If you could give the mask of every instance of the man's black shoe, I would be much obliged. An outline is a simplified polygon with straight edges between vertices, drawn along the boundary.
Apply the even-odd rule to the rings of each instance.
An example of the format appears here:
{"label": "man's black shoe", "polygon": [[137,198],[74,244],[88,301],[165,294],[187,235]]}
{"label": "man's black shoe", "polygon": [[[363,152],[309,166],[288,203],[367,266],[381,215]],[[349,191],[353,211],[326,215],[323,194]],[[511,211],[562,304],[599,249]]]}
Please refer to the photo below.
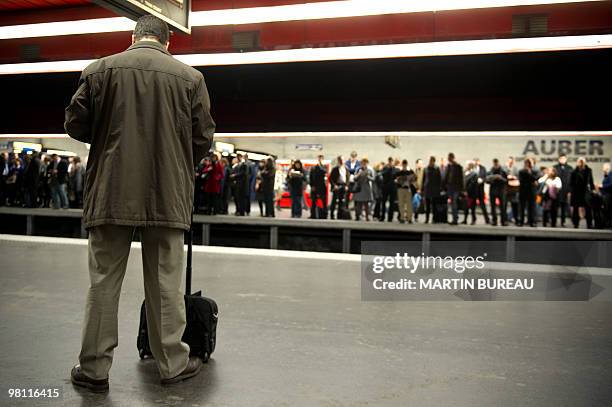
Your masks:
{"label": "man's black shoe", "polygon": [[200,371],[202,363],[201,359],[198,357],[190,357],[187,365],[183,372],[173,378],[163,379],[161,381],[162,384],[172,384],[177,383],[197,375]]}
{"label": "man's black shoe", "polygon": [[71,375],[71,381],[74,385],[85,388],[89,389],[93,392],[100,393],[107,392],[109,389],[109,385],[108,378],[104,379],[93,379],[87,376],[83,373],[79,364],[77,364],[72,368]]}

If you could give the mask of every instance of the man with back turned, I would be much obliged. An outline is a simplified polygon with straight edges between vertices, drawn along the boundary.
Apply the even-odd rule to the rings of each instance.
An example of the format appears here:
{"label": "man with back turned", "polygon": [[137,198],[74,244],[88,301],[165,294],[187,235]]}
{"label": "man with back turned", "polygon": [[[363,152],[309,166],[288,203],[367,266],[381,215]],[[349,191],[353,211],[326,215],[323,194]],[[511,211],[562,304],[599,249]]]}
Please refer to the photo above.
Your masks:
{"label": "man with back turned", "polygon": [[156,17],[146,15],[138,20],[132,38],[132,45],[124,52],[95,61],[82,72],[76,92],[66,110],[65,129],[72,138],[91,144],[85,184],[83,222],[89,233],[89,262],[90,284],[87,298],[79,363],[72,369],[71,380],[76,385],[100,392],[108,390],[108,374],[118,341],[117,322],[118,303],[133,234],[138,227],[141,236],[147,322],[151,349],[157,363],[163,384],[174,383],[196,375],[202,363],[198,358],[189,358],[189,346],[181,341],[186,322],[183,294],[180,290],[183,258],[184,232],[190,228],[194,189],[194,165],[200,162],[211,146],[215,125],[210,113],[210,102],[203,76],[200,72],[174,59],[168,52],[169,32],[167,24]]}

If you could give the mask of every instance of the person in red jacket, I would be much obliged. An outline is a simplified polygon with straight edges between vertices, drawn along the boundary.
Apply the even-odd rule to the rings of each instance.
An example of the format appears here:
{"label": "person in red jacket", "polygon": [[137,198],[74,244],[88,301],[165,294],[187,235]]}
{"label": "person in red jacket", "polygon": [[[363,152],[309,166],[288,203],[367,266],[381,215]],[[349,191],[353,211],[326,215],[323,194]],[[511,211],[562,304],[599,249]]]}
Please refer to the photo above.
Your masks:
{"label": "person in red jacket", "polygon": [[205,214],[210,215],[214,215],[220,213],[221,208],[220,203],[221,186],[224,175],[224,169],[219,156],[218,153],[214,153],[204,166],[203,174],[205,174],[204,185],[203,187],[205,196]]}

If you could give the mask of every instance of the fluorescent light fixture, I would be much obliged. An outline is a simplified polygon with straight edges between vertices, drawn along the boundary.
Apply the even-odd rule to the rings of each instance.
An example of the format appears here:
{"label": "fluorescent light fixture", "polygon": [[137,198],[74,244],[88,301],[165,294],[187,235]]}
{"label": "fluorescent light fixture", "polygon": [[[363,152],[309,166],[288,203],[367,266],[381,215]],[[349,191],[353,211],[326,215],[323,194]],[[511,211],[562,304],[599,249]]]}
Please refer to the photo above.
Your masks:
{"label": "fluorescent light fixture", "polygon": [[69,138],[68,134],[63,133],[55,134],[50,134],[44,133],[42,134],[0,134],[0,139],[54,139]]}
{"label": "fluorescent light fixture", "polygon": [[[287,21],[325,19],[422,12],[521,6],[576,3],[594,0],[535,0],[531,1],[511,0],[423,0],[417,1],[395,0],[348,0],[275,6],[191,12],[190,26],[211,26],[248,24]],[[134,22],[123,17],[18,25],[0,27],[0,39],[8,39],[110,32],[133,31]]]}
{"label": "fluorescent light fixture", "polygon": [[[216,133],[214,139],[225,138],[298,138],[321,137],[380,137],[389,136],[412,137],[455,137],[459,136],[478,137],[569,137],[612,136],[612,131],[387,131],[357,132],[349,131],[345,132],[337,131],[332,132],[280,132]],[[0,139],[21,139],[70,138],[67,134],[58,133],[60,134],[0,134]]]}
{"label": "fluorescent light fixture", "polygon": [[29,38],[68,35],[101,33],[112,32],[133,31],[135,26],[135,22],[125,17],[115,17],[111,18],[104,18],[68,21],[42,23],[5,26],[0,27],[0,40],[6,39]]}
{"label": "fluorescent light fixture", "polygon": [[583,0],[574,1],[570,0],[557,1],[553,0],[531,1],[507,0],[425,0],[417,1],[395,0],[352,0],[348,1],[336,1],[250,8],[216,10],[191,13],[191,26],[212,26],[250,24],[272,22],[306,20],[326,19],[423,12],[521,6],[582,2]]}
{"label": "fluorescent light fixture", "polygon": [[264,160],[268,158],[270,156],[258,153],[241,150],[237,150],[236,153],[239,154],[243,154],[241,155],[247,154],[249,158],[260,161],[260,160]]}
{"label": "fluorescent light fixture", "polygon": [[73,157],[77,155],[75,152],[68,151],[62,150],[51,149],[47,149],[44,153],[49,155],[56,154],[60,156],[69,156]]}
{"label": "fluorescent light fixture", "polygon": [[[356,46],[325,48],[308,48],[268,51],[235,53],[191,54],[175,55],[177,59],[191,66],[215,66],[253,64],[349,60],[445,56],[452,56],[509,53],[577,50],[612,48],[612,34],[604,35],[572,36],[474,40],[382,45]],[[7,64],[0,65],[0,74],[15,74],[69,72],[80,71],[94,60],[75,60],[71,61]]]}

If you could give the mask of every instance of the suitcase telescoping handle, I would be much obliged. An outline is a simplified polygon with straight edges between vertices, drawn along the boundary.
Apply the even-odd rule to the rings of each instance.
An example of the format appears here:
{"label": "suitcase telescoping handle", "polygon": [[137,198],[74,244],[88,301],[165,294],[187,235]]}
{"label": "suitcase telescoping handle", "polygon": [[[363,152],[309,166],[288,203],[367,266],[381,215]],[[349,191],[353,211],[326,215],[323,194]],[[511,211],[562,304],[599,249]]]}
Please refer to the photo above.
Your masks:
{"label": "suitcase telescoping handle", "polygon": [[191,218],[191,223],[190,228],[187,235],[188,248],[187,253],[186,278],[185,292],[187,295],[191,295],[192,272],[192,251],[193,229],[193,211],[192,209]]}

